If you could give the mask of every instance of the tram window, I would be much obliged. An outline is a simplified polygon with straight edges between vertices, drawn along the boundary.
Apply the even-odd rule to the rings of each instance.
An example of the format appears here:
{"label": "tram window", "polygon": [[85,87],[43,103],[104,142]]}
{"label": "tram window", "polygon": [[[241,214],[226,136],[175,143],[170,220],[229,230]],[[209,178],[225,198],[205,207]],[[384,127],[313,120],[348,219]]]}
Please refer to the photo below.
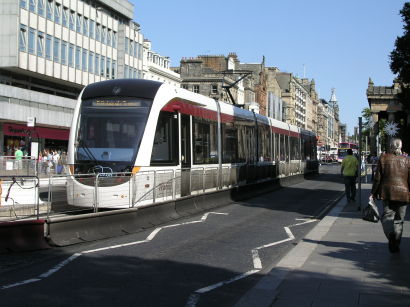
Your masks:
{"label": "tram window", "polygon": [[222,155],[223,159],[223,163],[234,163],[238,161],[238,137],[237,128],[233,126],[235,125],[232,123],[226,123],[222,125],[222,132],[223,130],[222,139],[222,143],[223,150]]}
{"label": "tram window", "polygon": [[217,123],[197,118],[194,118],[193,133],[193,142],[194,164],[213,164],[218,163],[218,150],[217,127]]}
{"label": "tram window", "polygon": [[258,135],[259,133],[258,139],[259,157],[259,161],[270,161],[272,160],[270,147],[270,141],[269,126],[264,125],[260,125],[258,129]]}
{"label": "tram window", "polygon": [[301,139],[301,160],[304,161],[306,160],[306,140],[303,136]]}
{"label": "tram window", "polygon": [[246,126],[247,147],[247,152],[248,154],[247,159],[248,163],[255,163],[257,160],[257,142],[256,144],[257,139],[256,135],[256,131],[255,127],[250,126]]}
{"label": "tram window", "polygon": [[247,142],[246,141],[246,135],[245,126],[240,124],[237,125],[237,131],[238,149],[238,153],[237,162],[246,162],[247,153],[246,146]]}
{"label": "tram window", "polygon": [[178,123],[177,118],[174,118],[174,114],[169,112],[161,112],[159,116],[155,134],[151,158],[151,165],[159,164],[176,165],[178,162]]}
{"label": "tram window", "polygon": [[295,137],[290,137],[290,144],[291,160],[300,160],[300,154],[299,139]]}
{"label": "tram window", "polygon": [[280,161],[285,161],[285,136],[283,135],[279,135],[279,149],[280,157]]}

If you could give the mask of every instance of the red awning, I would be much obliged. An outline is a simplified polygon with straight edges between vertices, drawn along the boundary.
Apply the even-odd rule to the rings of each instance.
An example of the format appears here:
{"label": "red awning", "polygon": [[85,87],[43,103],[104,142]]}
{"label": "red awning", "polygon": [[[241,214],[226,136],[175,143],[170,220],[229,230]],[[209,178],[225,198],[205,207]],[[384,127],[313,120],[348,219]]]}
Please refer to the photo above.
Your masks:
{"label": "red awning", "polygon": [[8,124],[4,123],[3,126],[3,131],[4,135],[15,136],[19,136],[26,137],[30,136],[34,138],[40,138],[60,140],[69,140],[69,129],[59,129],[40,127],[28,127],[24,125],[12,124]]}

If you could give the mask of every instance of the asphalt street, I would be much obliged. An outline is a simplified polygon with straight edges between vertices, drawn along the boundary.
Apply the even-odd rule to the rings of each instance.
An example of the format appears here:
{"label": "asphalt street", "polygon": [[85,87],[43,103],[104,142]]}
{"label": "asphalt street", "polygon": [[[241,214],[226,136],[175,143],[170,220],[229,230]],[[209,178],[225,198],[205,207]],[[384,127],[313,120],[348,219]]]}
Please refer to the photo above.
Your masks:
{"label": "asphalt street", "polygon": [[46,306],[51,304],[61,306],[172,306],[233,306],[245,292],[249,289],[303,238],[317,223],[319,218],[341,195],[344,188],[339,174],[340,168],[336,165],[321,166],[321,174],[298,184],[244,201],[235,203],[204,213],[167,224],[135,234],[94,242],[30,253],[0,255],[0,306]]}

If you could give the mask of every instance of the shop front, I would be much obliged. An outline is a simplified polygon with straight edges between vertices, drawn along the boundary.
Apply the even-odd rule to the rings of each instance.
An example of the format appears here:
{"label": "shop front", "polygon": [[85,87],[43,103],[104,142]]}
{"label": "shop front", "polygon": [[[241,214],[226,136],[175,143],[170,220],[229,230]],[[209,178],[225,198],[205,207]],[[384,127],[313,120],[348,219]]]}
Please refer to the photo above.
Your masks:
{"label": "shop front", "polygon": [[2,151],[4,156],[13,156],[16,149],[20,147],[24,154],[30,156],[37,156],[39,152],[43,151],[45,149],[55,151],[67,151],[69,135],[69,129],[62,129],[43,127],[28,127],[25,125],[10,123],[3,123],[2,131],[3,145]]}

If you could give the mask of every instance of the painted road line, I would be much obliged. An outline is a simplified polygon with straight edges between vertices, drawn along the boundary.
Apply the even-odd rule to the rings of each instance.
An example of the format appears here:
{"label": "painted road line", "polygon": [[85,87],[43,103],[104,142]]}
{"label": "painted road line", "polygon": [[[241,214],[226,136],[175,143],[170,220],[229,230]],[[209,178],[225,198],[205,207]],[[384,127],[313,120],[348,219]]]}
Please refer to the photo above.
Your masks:
{"label": "painted road line", "polygon": [[299,219],[294,220],[300,220],[304,222],[302,222],[290,225],[284,227],[285,231],[288,236],[288,238],[270,243],[265,245],[260,246],[251,250],[252,257],[254,269],[242,274],[234,276],[233,278],[213,284],[209,286],[196,290],[188,299],[185,307],[195,307],[200,299],[200,294],[208,292],[218,288],[249,276],[261,271],[263,267],[262,262],[259,256],[259,250],[281,244],[295,239],[295,237],[291,231],[290,227],[298,226],[318,221],[317,219],[303,219],[297,218]]}
{"label": "painted road line", "polygon": [[162,229],[174,227],[187,225],[197,223],[205,222],[210,214],[219,215],[228,215],[228,213],[214,212],[208,212],[202,216],[200,220],[170,225],[157,228],[149,234],[145,240],[135,241],[133,242],[110,246],[96,249],[88,250],[78,253],[72,255],[44,273],[40,274],[37,278],[33,278],[14,283],[9,284],[0,286],[0,290],[3,290],[24,285],[30,283],[38,282],[47,278],[61,269],[82,255],[99,252],[107,250],[115,249],[139,244],[151,242]]}

